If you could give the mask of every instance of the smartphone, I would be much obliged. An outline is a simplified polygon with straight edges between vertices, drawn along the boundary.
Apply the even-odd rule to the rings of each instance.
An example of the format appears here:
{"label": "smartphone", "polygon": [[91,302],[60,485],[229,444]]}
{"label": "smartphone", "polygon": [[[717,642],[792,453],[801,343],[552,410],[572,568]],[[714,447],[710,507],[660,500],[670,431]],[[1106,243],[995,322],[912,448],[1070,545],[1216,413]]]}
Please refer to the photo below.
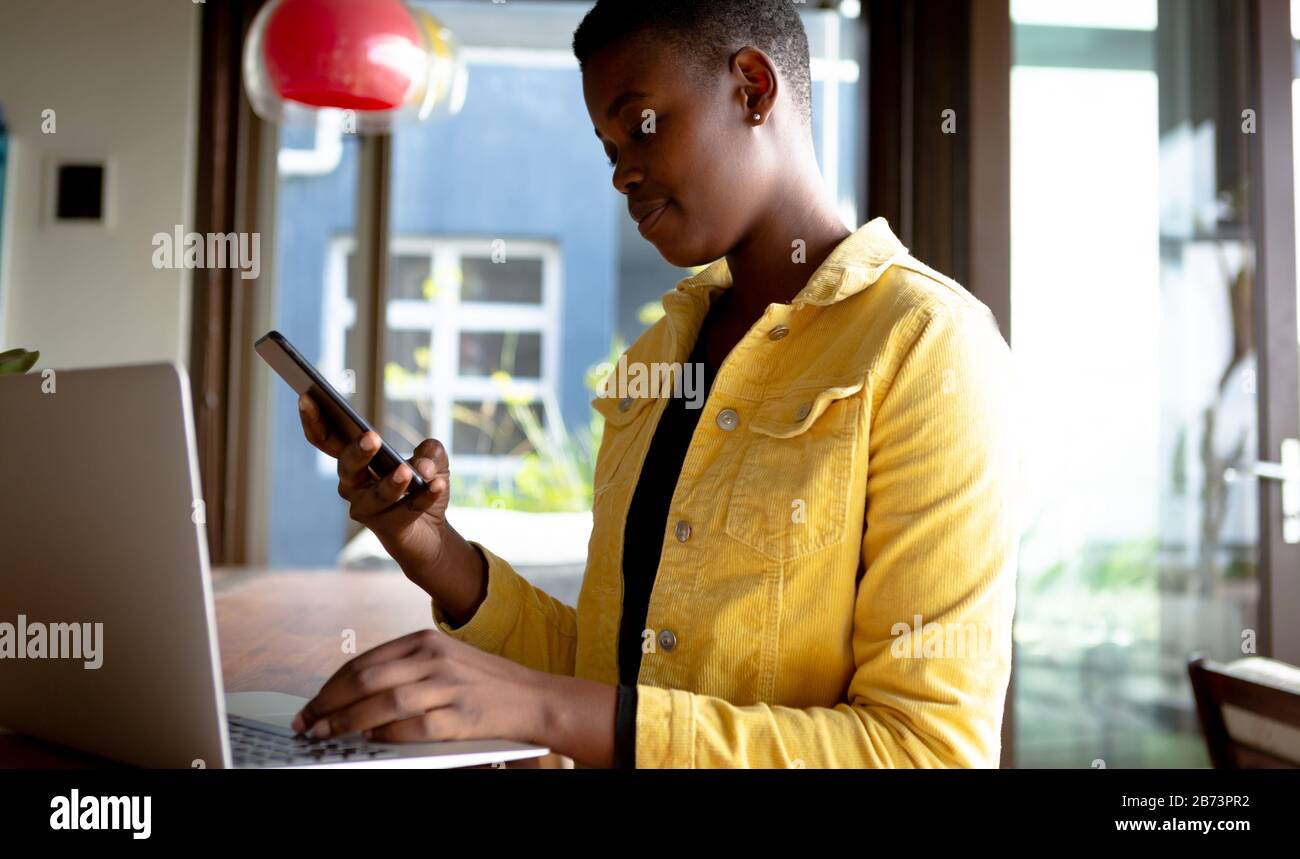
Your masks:
{"label": "smartphone", "polygon": [[[336,434],[348,443],[354,442],[373,428],[347,401],[283,335],[274,329],[255,342],[255,350],[270,367],[299,394],[307,394],[316,404],[326,422]],[[388,443],[381,441],[381,448],[374,455],[369,464],[370,470],[380,479],[388,477],[405,461]],[[408,494],[424,491],[428,488],[422,477],[411,468],[412,476],[408,486]]]}

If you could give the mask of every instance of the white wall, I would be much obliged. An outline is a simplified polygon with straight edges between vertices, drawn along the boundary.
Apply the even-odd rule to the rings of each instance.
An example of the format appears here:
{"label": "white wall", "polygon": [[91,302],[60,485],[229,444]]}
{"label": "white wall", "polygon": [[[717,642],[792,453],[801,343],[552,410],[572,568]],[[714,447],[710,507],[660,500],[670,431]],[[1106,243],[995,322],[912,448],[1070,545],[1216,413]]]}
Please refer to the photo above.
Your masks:
{"label": "white wall", "polygon": [[[11,136],[0,285],[0,349],[19,347],[41,350],[40,366],[62,368],[160,360],[188,360],[190,297],[189,271],[154,269],[152,237],[157,232],[172,232],[178,223],[192,229],[197,107],[198,28],[201,6],[188,0],[3,0],[0,4],[0,101]],[[49,171],[59,156],[108,161],[107,227],[52,224],[48,216]],[[56,133],[42,134],[42,110],[55,110]]]}

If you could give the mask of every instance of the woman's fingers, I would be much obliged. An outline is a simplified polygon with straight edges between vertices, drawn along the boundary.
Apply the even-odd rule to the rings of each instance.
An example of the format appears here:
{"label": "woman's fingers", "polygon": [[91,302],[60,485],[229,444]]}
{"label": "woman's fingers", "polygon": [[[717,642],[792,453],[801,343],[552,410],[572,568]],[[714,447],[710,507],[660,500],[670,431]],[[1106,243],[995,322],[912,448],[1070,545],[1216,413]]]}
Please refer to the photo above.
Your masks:
{"label": "woman's fingers", "polygon": [[457,689],[434,679],[417,679],[361,699],[330,713],[310,729],[310,734],[317,737],[336,736],[375,729],[391,734],[396,725],[403,725],[399,731],[406,740],[429,739],[428,724],[440,708],[450,705],[457,694]]}
{"label": "woman's fingers", "polygon": [[406,492],[412,477],[411,467],[404,463],[396,468],[388,477],[375,481],[352,497],[350,513],[354,519],[362,521],[385,511],[396,503]]}
{"label": "woman's fingers", "polygon": [[369,470],[369,464],[381,445],[379,437],[375,432],[368,432],[351,444],[347,445],[338,456],[338,464],[337,471],[340,483],[340,494],[349,499],[356,494],[353,490],[363,490],[375,481]]}
{"label": "woman's fingers", "polygon": [[311,444],[332,457],[337,458],[345,447],[343,441],[331,431],[321,415],[319,409],[313,400],[307,394],[301,394],[298,401],[299,415],[305,437]]}
{"label": "woman's fingers", "polygon": [[[437,458],[447,461],[446,453],[439,442],[427,440],[418,447],[411,462],[400,465],[387,478],[377,479],[368,467],[382,444],[379,436],[371,431],[344,448],[338,459],[339,495],[350,503],[350,514],[356,521],[380,526],[387,530],[409,524],[447,498],[450,483],[445,468],[442,474],[438,473]],[[414,473],[419,473],[427,485],[426,490],[406,496]],[[382,516],[382,522],[370,521]],[[397,503],[405,497],[405,504]]]}
{"label": "woman's fingers", "polygon": [[446,476],[436,474],[430,460],[422,459],[416,461],[414,465],[426,482],[426,490],[412,496],[408,501],[409,509],[417,516],[429,511],[445,499],[449,491],[449,482]]}
{"label": "woman's fingers", "polygon": [[353,699],[323,714],[317,722],[303,731],[316,737],[336,736],[367,730],[423,715],[429,710],[449,704],[456,691],[446,684],[427,677],[433,663],[427,659],[412,659],[384,667],[393,669],[390,673],[393,677],[402,676],[402,681],[371,694]]}
{"label": "woman's fingers", "polygon": [[[306,705],[294,723],[295,730],[301,731],[319,719],[372,694],[388,689],[397,683],[411,681],[427,674],[432,649],[436,647],[438,631],[430,629],[409,634],[377,646],[351,659],[337,670]],[[417,662],[424,666],[421,672],[414,669]]]}
{"label": "woman's fingers", "polygon": [[415,448],[412,456],[412,460],[426,459],[431,460],[435,473],[449,474],[449,457],[445,447],[440,441],[433,439],[426,439]]}
{"label": "woman's fingers", "polygon": [[387,480],[379,482],[370,490],[365,491],[361,498],[352,504],[351,516],[377,532],[391,533],[399,532],[419,519],[442,502],[444,507],[448,491],[448,482],[434,474],[431,460],[419,459],[410,465],[426,480],[426,488],[422,491],[415,491],[403,498],[400,494],[406,490],[392,483],[390,487],[384,487],[391,482]]}
{"label": "woman's fingers", "polygon": [[426,490],[408,497],[407,508],[417,515],[424,513],[446,498],[450,489],[449,459],[444,446],[435,439],[427,439],[415,448],[410,464],[424,480],[427,486]]}

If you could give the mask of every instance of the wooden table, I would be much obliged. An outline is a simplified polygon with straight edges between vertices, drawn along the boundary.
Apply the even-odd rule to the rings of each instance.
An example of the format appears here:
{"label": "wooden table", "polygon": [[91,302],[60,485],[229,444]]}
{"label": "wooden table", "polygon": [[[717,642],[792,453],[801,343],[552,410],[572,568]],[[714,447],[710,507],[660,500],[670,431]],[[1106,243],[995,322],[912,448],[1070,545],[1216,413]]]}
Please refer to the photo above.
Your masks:
{"label": "wooden table", "polygon": [[[345,637],[354,638],[357,654],[384,642],[433,625],[428,596],[397,571],[282,571],[227,569],[213,572],[213,584],[225,691],[276,691],[310,698],[333,672],[354,654],[344,652]],[[14,734],[0,733],[0,768],[112,766],[105,761]],[[508,765],[512,767],[570,768],[573,762],[565,756],[551,755]]]}

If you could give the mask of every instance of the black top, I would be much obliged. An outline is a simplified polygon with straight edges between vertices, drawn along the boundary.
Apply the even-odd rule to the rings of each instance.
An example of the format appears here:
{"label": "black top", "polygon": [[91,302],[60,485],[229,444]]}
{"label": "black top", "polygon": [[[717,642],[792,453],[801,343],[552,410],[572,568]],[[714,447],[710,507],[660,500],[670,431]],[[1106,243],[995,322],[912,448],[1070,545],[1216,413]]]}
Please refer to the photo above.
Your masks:
{"label": "black top", "polygon": [[703,333],[721,303],[720,299],[714,301],[687,362],[702,368],[702,400],[694,404],[683,396],[674,396],[666,406],[650,444],[630,506],[625,525],[623,560],[624,599],[618,649],[620,684],[618,690],[616,722],[615,767],[635,768],[637,684],[648,605],[660,559],[670,505],[691,439],[712,386],[717,369],[705,361]]}

